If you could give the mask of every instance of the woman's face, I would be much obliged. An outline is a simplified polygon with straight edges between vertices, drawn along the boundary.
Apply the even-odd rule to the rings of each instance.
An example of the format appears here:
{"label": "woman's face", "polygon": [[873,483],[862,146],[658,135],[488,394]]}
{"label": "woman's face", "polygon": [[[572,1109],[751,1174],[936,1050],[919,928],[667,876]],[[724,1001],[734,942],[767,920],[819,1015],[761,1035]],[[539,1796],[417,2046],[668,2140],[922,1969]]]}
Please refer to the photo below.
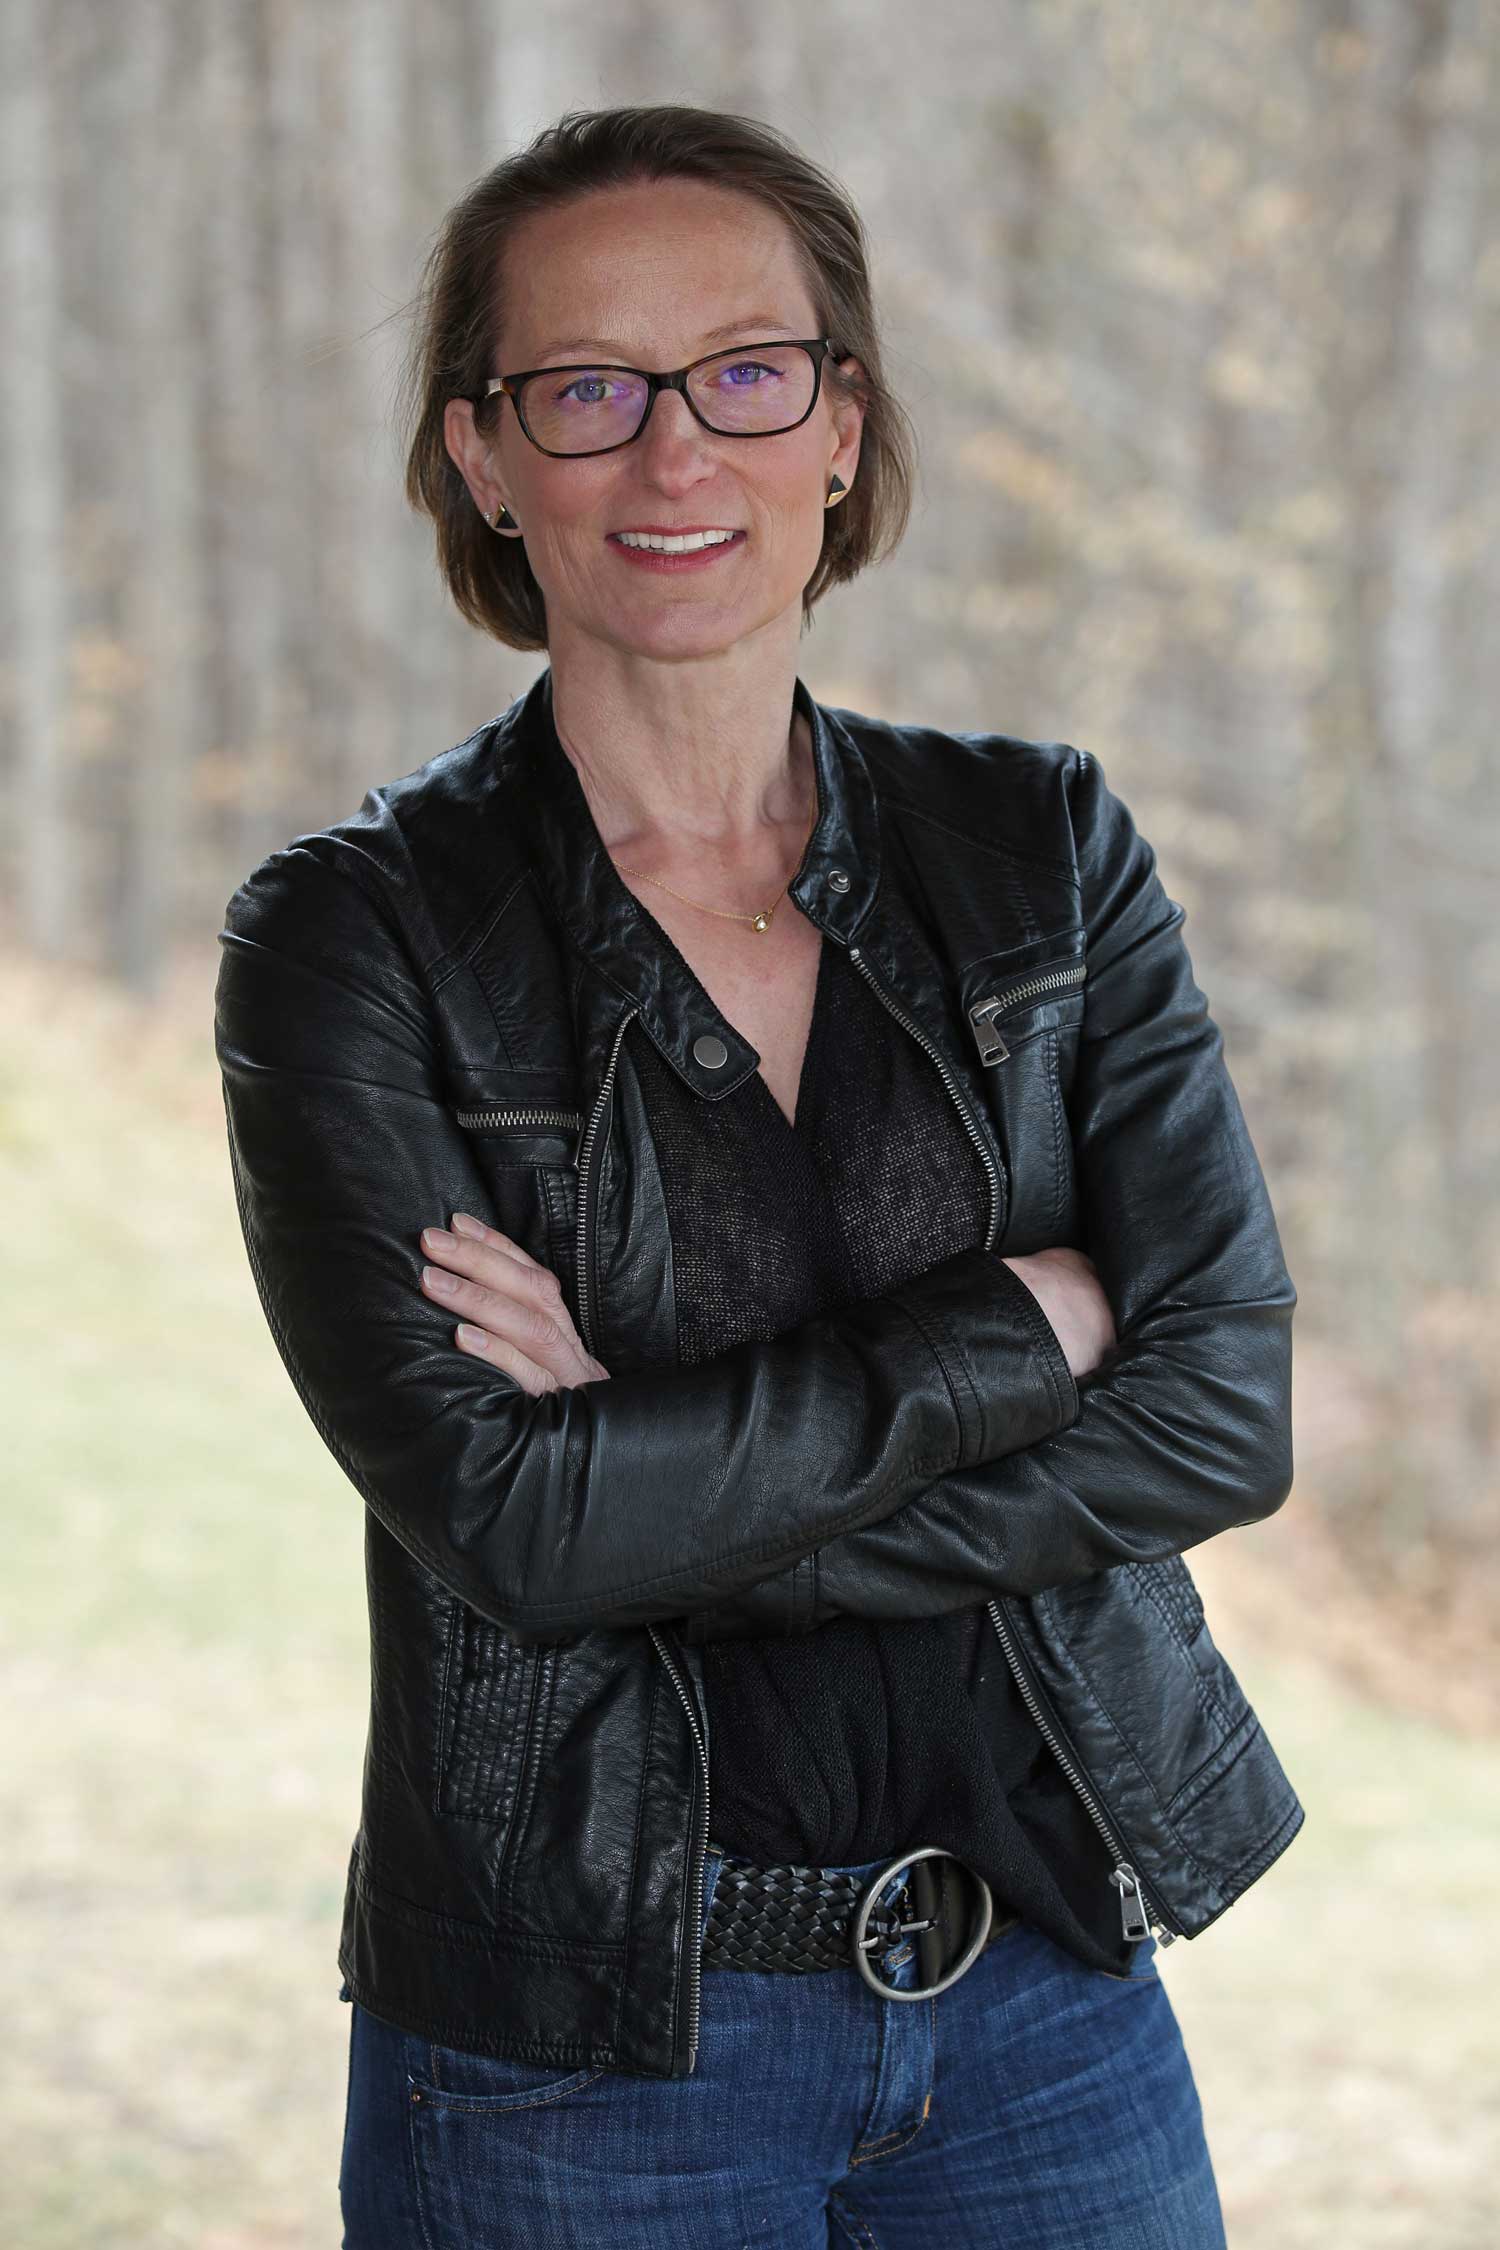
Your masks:
{"label": "woman's face", "polygon": [[[636,654],[679,658],[714,653],[767,628],[801,633],[801,593],[819,564],[830,479],[854,480],[863,413],[858,403],[834,398],[825,367],[816,407],[799,427],[765,437],[720,436],[701,427],[680,394],[660,392],[640,437],[609,452],[568,459],[544,455],[523,434],[507,401],[491,448],[476,435],[468,401],[450,401],[445,428],[449,449],[486,517],[502,498],[524,533],[527,559],[546,599],[549,649],[581,636]],[[492,374],[593,358],[664,372],[736,343],[816,336],[817,317],[784,222],[750,197],[695,181],[667,180],[602,190],[525,221],[507,253],[504,330]],[[743,532],[744,537],[698,569],[666,571],[640,567],[611,535],[625,529],[702,527]]]}

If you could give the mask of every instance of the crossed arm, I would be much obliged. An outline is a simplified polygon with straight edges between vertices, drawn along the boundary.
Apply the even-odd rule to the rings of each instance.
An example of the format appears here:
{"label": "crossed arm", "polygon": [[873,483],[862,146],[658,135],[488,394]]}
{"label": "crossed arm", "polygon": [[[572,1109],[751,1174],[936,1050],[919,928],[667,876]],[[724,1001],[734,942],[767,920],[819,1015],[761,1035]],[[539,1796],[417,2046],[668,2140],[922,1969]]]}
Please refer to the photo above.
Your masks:
{"label": "crossed arm", "polygon": [[798,1565],[685,1622],[687,1640],[806,1630],[842,1613],[881,1619],[935,1615],[1000,1594],[1032,1594],[1132,1560],[1157,1560],[1275,1511],[1292,1487],[1291,1330],[1296,1299],[1260,1165],[1181,933],[1182,910],[1164,894],[1151,850],[1092,758],[1083,757],[1073,804],[1088,931],[1088,1002],[1069,1107],[1075,1164],[1090,1254],[1114,1315],[1116,1343],[1078,1383],[1079,1411],[1064,1427],[990,1461],[948,1471],[896,1512],[828,1541]]}
{"label": "crossed arm", "polygon": [[451,1310],[420,1283],[422,1230],[460,1210],[484,1216],[488,1193],[448,1097],[431,997],[362,850],[335,831],[273,853],[228,902],[217,990],[216,1035],[240,1223],[265,1315],[292,1380],[324,1441],[385,1527],[443,1584],[519,1640],[559,1640],[589,1629],[683,1616],[734,1598],[845,1532],[894,1511],[951,1468],[988,1459],[1063,1426],[1078,1406],[1072,1373],[1034,1298],[1003,1260],[977,1247],[954,1255],[889,1294],[844,1306],[766,1341],[748,1341],[699,1365],[589,1380],[534,1396],[505,1368],[455,1347]]}
{"label": "crossed arm", "polygon": [[450,1314],[419,1282],[420,1230],[458,1210],[484,1214],[486,1191],[447,1106],[423,980],[346,849],[316,837],[272,856],[229,902],[216,1029],[241,1222],[267,1320],[312,1419],[372,1509],[444,1583],[519,1639],[560,1639],[593,1626],[686,1618],[689,1637],[801,1630],[834,1614],[921,1615],[1067,1581],[1124,1560],[1167,1555],[1278,1507],[1290,1485],[1290,1321],[1295,1301],[1260,1168],[1153,854],[1093,759],[1077,753],[1069,785],[1089,946],[1088,999],[1070,1108],[1089,1250],[1113,1313],[1118,1343],[1081,1387],[1027,1285],[993,1252],[965,1250],[898,1289],[683,1370],[589,1380],[534,1396],[511,1373],[455,1348]]}

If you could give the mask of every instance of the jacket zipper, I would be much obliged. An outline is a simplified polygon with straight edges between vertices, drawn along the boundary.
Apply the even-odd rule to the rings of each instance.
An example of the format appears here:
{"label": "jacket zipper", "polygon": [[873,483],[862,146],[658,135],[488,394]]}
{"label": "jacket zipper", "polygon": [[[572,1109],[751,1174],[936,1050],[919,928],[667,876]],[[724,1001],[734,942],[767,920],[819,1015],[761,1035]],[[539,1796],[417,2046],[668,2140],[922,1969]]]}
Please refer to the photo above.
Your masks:
{"label": "jacket zipper", "polygon": [[1182,1933],[1159,1901],[1155,1899],[1126,1855],[1123,1842],[1105,1815],[1099,1799],[1084,1781],[1079,1767],[1065,1749],[1043,1711],[1039,1699],[1025,1671],[1009,1627],[1003,1622],[1000,1603],[992,1597],[986,1604],[994,1628],[1027,1705],[1039,1729],[1107,1843],[1116,1863],[1108,1880],[1120,1893],[1122,1932],[1125,1940],[1140,1940],[1153,1933],[1152,1908],[1155,1913],[1155,1931],[1160,1947],[1170,1945]]}
{"label": "jacket zipper", "polygon": [[987,1065],[1008,1059],[1010,1051],[995,1026],[996,1015],[1018,1002],[1034,998],[1054,989],[1082,982],[1086,975],[1086,962],[1078,961],[1020,978],[975,1004],[967,1013],[979,1050],[981,1062]]}
{"label": "jacket zipper", "polygon": [[998,1168],[966,1100],[941,1052],[917,1022],[887,993],[866,962],[859,946],[850,945],[848,956],[895,1019],[904,1026],[933,1059],[954,1102],[983,1163],[989,1184],[990,1212],[984,1247],[992,1250],[998,1237],[1001,1203],[1001,1192]]}
{"label": "jacket zipper", "polygon": [[688,2073],[694,2072],[700,2031],[701,1999],[703,1901],[709,1826],[709,1764],[706,1740],[689,1690],[657,1624],[650,1624],[647,1629],[668,1671],[685,1712],[697,1750],[702,1779],[703,1816],[701,1841],[689,1847],[693,1850],[690,1925]]}
{"label": "jacket zipper", "polygon": [[[701,1840],[692,1845],[692,1915],[690,1935],[688,2073],[695,2070],[701,2015],[701,1930],[709,1820],[709,1770],[707,1746],[693,1698],[658,1626],[652,1622],[647,1629],[684,1709],[697,1752],[702,1781],[703,1810]],[[579,1334],[589,1352],[595,1349],[589,1307],[592,1274],[588,1253],[588,1230],[591,1207],[591,1167],[598,1133],[610,1096],[624,1033],[640,1008],[631,1007],[617,1025],[606,1071],[578,1153],[577,1254]]]}
{"label": "jacket zipper", "polygon": [[[1109,1846],[1116,1863],[1109,1881],[1120,1893],[1123,1936],[1143,1939],[1151,1930],[1145,1884],[1125,1854],[1122,1843],[1105,1816],[1099,1802],[1044,1715],[996,1603],[991,1599],[987,1604],[993,1624],[1025,1700],[1043,1736]],[[996,1239],[999,1203],[997,1169],[965,1100],[939,1050],[909,1014],[890,998],[865,962],[861,949],[850,945],[848,955],[895,1018],[904,1025],[934,1059],[983,1161],[991,1184],[991,1213],[985,1248],[993,1248]],[[980,1014],[991,1007],[1008,1005],[1024,993],[1082,980],[1086,964],[1079,962],[1019,982],[969,1012],[978,1038]],[[1168,1946],[1179,1933],[1157,1901],[1158,1943]],[[1010,1052],[996,1039],[1000,1059]]]}
{"label": "jacket zipper", "polygon": [[491,1108],[456,1110],[457,1122],[467,1129],[477,1131],[502,1131],[530,1126],[576,1130],[581,1122],[581,1112],[557,1108]]}
{"label": "jacket zipper", "polygon": [[625,1030],[640,1009],[634,1005],[622,1017],[617,1027],[605,1073],[577,1157],[578,1182],[576,1243],[578,1330],[586,1349],[592,1354],[594,1346],[589,1304],[591,1273],[588,1255],[588,1230],[590,1210],[591,1162],[600,1124],[610,1101],[613,1079]]}
{"label": "jacket zipper", "polygon": [[[1080,1772],[1044,1716],[994,1599],[986,1604],[995,1630],[1037,1726],[1117,1861],[1109,1880],[1120,1891],[1123,1934],[1128,1941],[1151,1934],[1146,1888]],[[710,1776],[707,1745],[691,1694],[658,1626],[647,1627],[682,1705],[696,1747],[703,1786],[701,1836],[693,1847],[690,1936],[688,2073],[695,2071],[701,2020],[701,1929],[709,1824]],[[990,1190],[990,1214],[984,1247],[993,1248],[998,1233],[1000,1194],[998,1169],[968,1105],[941,1052],[916,1021],[890,997],[866,963],[860,947],[850,946],[847,954],[894,1018],[916,1039],[935,1063],[983,1163]],[[630,1009],[617,1028],[605,1076],[579,1152],[578,1235],[579,1331],[587,1349],[594,1350],[588,1311],[589,1268],[586,1254],[591,1157],[609,1094],[625,1029],[639,1009]],[[1158,1943],[1171,1944],[1178,1933],[1158,1903]],[[1084,964],[1073,964],[1067,972],[1052,972],[1050,981],[1071,982],[1083,977]],[[1003,1005],[1017,997],[1019,988],[1007,991]],[[979,1011],[971,1011],[978,1037]]]}

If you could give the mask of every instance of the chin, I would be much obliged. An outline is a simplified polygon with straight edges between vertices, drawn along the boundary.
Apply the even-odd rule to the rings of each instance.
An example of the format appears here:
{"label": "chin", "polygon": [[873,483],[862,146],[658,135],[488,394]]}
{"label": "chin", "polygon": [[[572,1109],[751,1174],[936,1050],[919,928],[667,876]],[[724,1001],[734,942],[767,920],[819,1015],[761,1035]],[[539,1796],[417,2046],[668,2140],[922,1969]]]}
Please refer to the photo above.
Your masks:
{"label": "chin", "polygon": [[604,636],[632,653],[668,660],[685,660],[720,655],[760,629],[769,620],[751,619],[701,606],[682,603],[674,613],[665,607],[651,615],[620,620]]}

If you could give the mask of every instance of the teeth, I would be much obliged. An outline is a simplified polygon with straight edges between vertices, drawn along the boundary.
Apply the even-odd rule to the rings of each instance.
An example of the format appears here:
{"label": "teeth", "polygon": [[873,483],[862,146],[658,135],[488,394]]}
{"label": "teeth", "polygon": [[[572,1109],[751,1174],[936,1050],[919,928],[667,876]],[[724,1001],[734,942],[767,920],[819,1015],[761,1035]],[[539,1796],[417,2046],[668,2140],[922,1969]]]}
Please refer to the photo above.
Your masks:
{"label": "teeth", "polygon": [[667,553],[688,552],[731,540],[736,535],[729,531],[714,531],[671,537],[632,532],[616,534],[623,544]]}

